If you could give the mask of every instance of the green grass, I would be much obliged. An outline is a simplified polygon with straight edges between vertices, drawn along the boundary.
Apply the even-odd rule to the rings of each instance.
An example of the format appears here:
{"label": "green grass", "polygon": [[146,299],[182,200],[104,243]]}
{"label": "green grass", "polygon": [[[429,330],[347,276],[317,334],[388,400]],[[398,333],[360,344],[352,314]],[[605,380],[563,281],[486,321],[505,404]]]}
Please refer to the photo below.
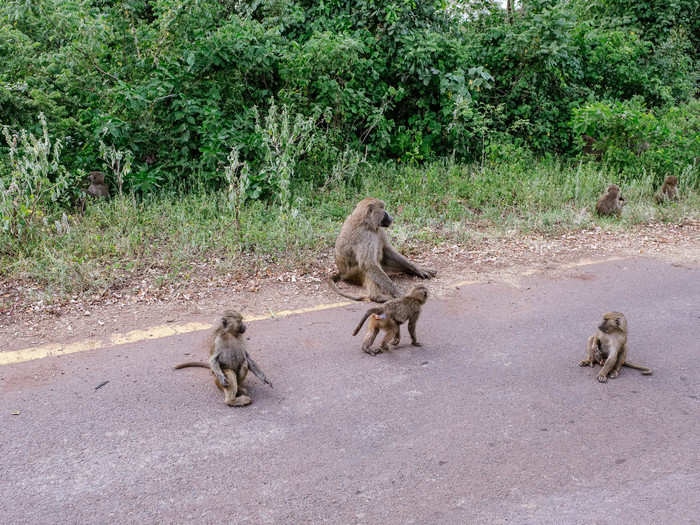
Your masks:
{"label": "green grass", "polygon": [[[6,235],[0,238],[0,275],[6,279],[19,279],[36,285],[50,298],[123,286],[146,273],[160,284],[181,280],[198,270],[198,263],[205,262],[216,272],[245,276],[253,267],[272,262],[298,263],[313,253],[330,253],[340,225],[357,200],[369,195],[383,199],[396,220],[390,232],[396,246],[406,249],[415,243],[474,242],[484,235],[499,235],[508,231],[554,233],[602,224],[615,229],[652,221],[675,221],[700,218],[700,181],[697,169],[680,174],[682,201],[658,207],[653,201],[653,194],[663,176],[643,173],[631,180],[624,180],[600,164],[570,165],[551,160],[533,162],[516,161],[491,165],[482,170],[478,165],[456,165],[445,162],[419,167],[390,164],[366,168],[355,178],[356,184],[340,184],[321,192],[308,187],[297,188],[296,211],[287,213],[275,205],[250,202],[241,210],[242,244],[224,192],[216,193],[201,191],[185,195],[163,194],[142,200],[129,196],[88,204],[85,214],[70,217],[71,230],[59,236],[51,226],[20,244]],[[592,212],[599,194],[612,182],[620,184],[627,202],[622,219],[598,219]]]}

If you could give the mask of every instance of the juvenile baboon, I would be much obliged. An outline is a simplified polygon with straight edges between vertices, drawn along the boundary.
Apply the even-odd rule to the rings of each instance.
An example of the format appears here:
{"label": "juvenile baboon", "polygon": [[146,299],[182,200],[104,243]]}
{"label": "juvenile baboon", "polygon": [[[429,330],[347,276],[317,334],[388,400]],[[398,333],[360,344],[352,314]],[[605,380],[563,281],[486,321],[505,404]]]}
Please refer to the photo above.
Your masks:
{"label": "juvenile baboon", "polygon": [[90,184],[87,190],[88,195],[95,197],[109,197],[109,188],[105,181],[105,173],[98,171],[92,171],[89,175]]}
{"label": "juvenile baboon", "polygon": [[676,201],[679,199],[678,184],[678,178],[675,176],[667,176],[658,192],[655,194],[655,198],[656,202],[660,204],[664,202],[672,200]]}
{"label": "juvenile baboon", "polygon": [[603,195],[599,199],[596,206],[597,215],[615,215],[620,216],[622,208],[625,202],[624,198],[621,196],[620,189],[616,184],[611,184]]}
{"label": "juvenile baboon", "polygon": [[245,342],[242,336],[246,329],[240,313],[232,310],[226,310],[223,314],[210,337],[209,346],[209,363],[188,362],[177,365],[173,368],[198,367],[209,368],[214,376],[216,386],[224,392],[225,403],[230,406],[244,406],[251,403],[251,398],[243,387],[243,383],[249,370],[261,380],[272,387],[271,383],[247,352]]}
{"label": "juvenile baboon", "polygon": [[[427,279],[436,276],[436,270],[422,268],[412,263],[392,247],[385,230],[394,221],[386,211],[384,202],[374,198],[365,198],[357,204],[352,213],[346,218],[335,244],[335,256],[338,272],[330,277],[329,284],[340,295],[358,301],[369,300],[381,303],[401,294],[386,272],[401,272]],[[347,294],[338,289],[336,283],[340,280],[364,286],[367,292],[366,296],[355,296]]]}
{"label": "juvenile baboon", "polygon": [[[416,324],[420,314],[422,306],[427,301],[428,293],[426,286],[419,285],[414,287],[408,294],[400,298],[389,300],[381,306],[368,309],[354,331],[353,336],[357,335],[365,321],[369,316],[368,331],[362,342],[362,350],[371,355],[375,355],[380,352],[388,350],[389,341],[394,347],[400,343],[400,325],[408,320],[408,329],[414,346],[422,346],[417,340],[415,332]],[[380,330],[384,331],[385,335],[378,350],[370,348]]]}
{"label": "juvenile baboon", "polygon": [[587,358],[579,363],[579,366],[593,366],[597,363],[603,367],[597,377],[599,382],[607,382],[608,378],[617,378],[623,365],[640,371],[644,375],[652,375],[652,370],[646,367],[636,365],[626,361],[628,328],[625,316],[619,312],[609,312],[603,315],[603,320],[597,329],[596,334],[589,337],[586,347]]}

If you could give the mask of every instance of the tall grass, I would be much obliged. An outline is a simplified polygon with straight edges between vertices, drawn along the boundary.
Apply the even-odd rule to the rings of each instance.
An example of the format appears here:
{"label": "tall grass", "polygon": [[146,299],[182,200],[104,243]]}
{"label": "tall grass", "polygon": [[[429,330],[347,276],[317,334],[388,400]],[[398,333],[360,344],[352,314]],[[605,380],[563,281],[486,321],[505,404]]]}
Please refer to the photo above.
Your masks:
{"label": "tall grass", "polygon": [[[244,272],[261,260],[293,263],[311,253],[331,253],[334,239],[346,215],[361,197],[374,196],[385,200],[395,220],[390,233],[399,249],[414,243],[467,242],[480,236],[522,231],[556,232],[587,227],[602,223],[615,229],[656,220],[671,221],[700,218],[700,182],[697,168],[680,174],[682,201],[662,206],[654,205],[653,194],[663,176],[644,172],[632,180],[621,180],[615,172],[595,163],[570,165],[554,160],[529,161],[515,160],[493,163],[484,167],[440,162],[420,167],[391,164],[363,167],[351,183],[331,182],[323,191],[299,184],[295,189],[295,208],[249,201],[239,209],[240,235],[236,227],[236,210],[230,206],[225,188],[216,193],[203,190],[183,195],[167,193],[141,199],[131,195],[115,196],[112,200],[89,202],[83,215],[74,214],[60,233],[48,226],[42,234],[20,243],[8,234],[0,237],[0,277],[36,282],[48,295],[62,295],[119,286],[147,271],[158,276],[159,282],[181,279],[203,262],[220,272]],[[619,183],[627,200],[622,219],[598,219],[592,212],[597,198],[609,183]]]}

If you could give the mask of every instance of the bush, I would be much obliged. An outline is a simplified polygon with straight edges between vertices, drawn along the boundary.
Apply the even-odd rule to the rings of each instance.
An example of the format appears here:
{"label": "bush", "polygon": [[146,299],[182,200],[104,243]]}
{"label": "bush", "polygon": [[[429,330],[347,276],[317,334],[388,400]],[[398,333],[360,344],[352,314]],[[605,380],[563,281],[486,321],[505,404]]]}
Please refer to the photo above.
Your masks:
{"label": "bush", "polygon": [[602,152],[603,160],[620,170],[633,176],[643,169],[655,172],[659,181],[667,174],[691,173],[696,182],[700,158],[700,102],[692,101],[687,104],[652,111],[645,106],[641,98],[637,97],[625,102],[593,102],[575,110],[572,122],[572,128],[577,136],[585,134],[597,139],[595,147]]}

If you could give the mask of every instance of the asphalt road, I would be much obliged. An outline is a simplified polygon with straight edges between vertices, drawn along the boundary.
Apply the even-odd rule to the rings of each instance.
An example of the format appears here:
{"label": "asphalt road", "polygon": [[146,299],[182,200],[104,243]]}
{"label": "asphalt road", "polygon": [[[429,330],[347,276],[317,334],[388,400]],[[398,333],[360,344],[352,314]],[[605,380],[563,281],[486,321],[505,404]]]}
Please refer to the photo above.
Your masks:
{"label": "asphalt road", "polygon": [[[351,331],[367,304],[250,324],[250,352],[274,384],[273,390],[251,377],[248,381],[254,403],[246,408],[227,408],[205,369],[171,370],[172,364],[203,355],[201,332],[0,367],[0,524],[87,523],[475,524],[700,524],[700,271],[639,258],[572,269],[566,277],[530,276],[519,287],[496,283],[465,286],[446,297],[429,300],[416,330],[425,346],[413,348],[404,325],[402,347],[374,357],[362,353]],[[650,378],[628,368],[617,379],[599,385],[594,370],[576,366],[603,311],[622,310],[630,321],[629,360],[654,368]]]}

